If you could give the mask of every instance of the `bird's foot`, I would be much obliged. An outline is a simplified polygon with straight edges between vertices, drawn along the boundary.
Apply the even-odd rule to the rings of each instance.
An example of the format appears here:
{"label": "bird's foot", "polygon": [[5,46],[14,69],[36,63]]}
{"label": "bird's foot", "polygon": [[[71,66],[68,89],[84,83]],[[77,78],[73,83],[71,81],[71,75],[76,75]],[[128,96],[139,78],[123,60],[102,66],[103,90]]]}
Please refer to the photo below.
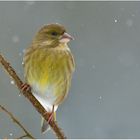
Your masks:
{"label": "bird's foot", "polygon": [[47,120],[48,124],[53,121],[54,121],[54,105],[53,105],[51,113],[46,111],[44,114],[44,115],[48,114],[49,115],[48,122]]}
{"label": "bird's foot", "polygon": [[49,123],[53,121],[54,119],[54,113],[52,112],[49,117],[48,122]]}
{"label": "bird's foot", "polygon": [[54,112],[49,113],[49,112],[46,111],[43,116],[48,115],[49,117],[48,118],[48,122],[47,120],[48,124],[54,120]]}
{"label": "bird's foot", "polygon": [[31,91],[31,89],[30,85],[29,85],[26,83],[25,83],[21,85],[21,91]]}

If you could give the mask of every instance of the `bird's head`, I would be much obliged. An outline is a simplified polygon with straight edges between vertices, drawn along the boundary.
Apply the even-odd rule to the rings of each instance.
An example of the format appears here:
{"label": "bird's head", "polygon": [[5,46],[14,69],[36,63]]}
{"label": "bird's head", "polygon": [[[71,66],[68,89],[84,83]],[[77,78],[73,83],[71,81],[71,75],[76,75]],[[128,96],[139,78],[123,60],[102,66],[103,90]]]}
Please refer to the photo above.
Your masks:
{"label": "bird's head", "polygon": [[48,24],[50,25],[46,25],[40,29],[38,33],[36,34],[35,41],[39,43],[40,44],[48,45],[49,46],[54,46],[55,48],[55,44],[57,45],[61,43],[63,44],[64,43],[66,44],[67,43],[71,40],[73,40],[73,37],[69,35],[66,31],[66,30],[62,25],[58,24]]}

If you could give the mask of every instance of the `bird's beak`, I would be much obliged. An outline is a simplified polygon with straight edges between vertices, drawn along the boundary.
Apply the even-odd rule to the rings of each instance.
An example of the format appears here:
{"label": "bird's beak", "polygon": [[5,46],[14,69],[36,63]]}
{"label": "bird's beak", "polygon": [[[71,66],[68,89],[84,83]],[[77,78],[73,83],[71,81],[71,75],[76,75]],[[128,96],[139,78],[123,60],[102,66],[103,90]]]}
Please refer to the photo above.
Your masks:
{"label": "bird's beak", "polygon": [[60,40],[61,43],[67,43],[71,40],[75,40],[74,39],[72,36],[65,32],[61,37]]}

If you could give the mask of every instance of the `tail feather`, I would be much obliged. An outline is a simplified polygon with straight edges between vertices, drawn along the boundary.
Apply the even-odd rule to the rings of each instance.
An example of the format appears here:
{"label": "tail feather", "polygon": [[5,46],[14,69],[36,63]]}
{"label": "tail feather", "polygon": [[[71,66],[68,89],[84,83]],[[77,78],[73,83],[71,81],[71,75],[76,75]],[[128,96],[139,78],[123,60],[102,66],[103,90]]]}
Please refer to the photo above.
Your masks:
{"label": "tail feather", "polygon": [[41,133],[44,133],[50,130],[50,127],[47,121],[42,118],[41,131]]}
{"label": "tail feather", "polygon": [[[45,133],[49,131],[50,129],[50,127],[47,121],[45,120],[43,119],[45,118],[42,118],[41,129],[41,133]],[[56,113],[55,111],[53,115],[54,121],[56,121]]]}

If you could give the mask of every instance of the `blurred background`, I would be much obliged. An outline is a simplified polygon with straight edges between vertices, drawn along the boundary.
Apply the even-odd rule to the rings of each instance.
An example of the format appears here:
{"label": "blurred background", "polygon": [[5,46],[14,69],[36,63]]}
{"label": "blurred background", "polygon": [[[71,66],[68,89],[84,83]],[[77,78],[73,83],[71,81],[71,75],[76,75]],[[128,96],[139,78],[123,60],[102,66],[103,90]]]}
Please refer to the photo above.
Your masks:
{"label": "blurred background", "polygon": [[[47,2],[25,1],[23,2],[0,2],[0,52],[4,54],[5,56],[15,69],[18,75],[23,79],[23,73],[22,60],[24,49],[29,46],[35,33],[45,24],[52,23],[59,23],[64,25],[67,29],[69,33],[75,37],[74,41],[70,42],[70,47],[74,55],[76,62],[76,70],[74,75],[70,92],[68,97],[65,101],[59,108],[57,112],[57,117],[58,123],[68,137],[69,138],[140,138],[140,2]],[[55,138],[52,131],[50,131],[44,135],[40,133],[40,116],[36,110],[32,106],[23,96],[19,94],[19,90],[15,86],[13,82],[0,66],[0,104],[4,106],[15,115],[29,132],[36,138]],[[13,123],[5,113],[0,112],[0,138],[16,138],[22,135],[23,131],[18,126]]]}

